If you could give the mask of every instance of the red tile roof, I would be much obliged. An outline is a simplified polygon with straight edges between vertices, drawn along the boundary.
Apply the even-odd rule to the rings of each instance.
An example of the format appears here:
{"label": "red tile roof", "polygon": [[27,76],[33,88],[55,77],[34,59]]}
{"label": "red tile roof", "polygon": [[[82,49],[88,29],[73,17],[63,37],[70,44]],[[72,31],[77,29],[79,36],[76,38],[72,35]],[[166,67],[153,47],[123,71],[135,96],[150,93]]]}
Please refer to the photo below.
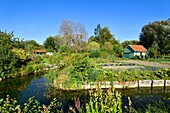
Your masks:
{"label": "red tile roof", "polygon": [[129,45],[134,51],[143,52],[147,52],[147,49],[141,45]]}
{"label": "red tile roof", "polygon": [[34,52],[39,53],[46,53],[46,50],[37,50]]}

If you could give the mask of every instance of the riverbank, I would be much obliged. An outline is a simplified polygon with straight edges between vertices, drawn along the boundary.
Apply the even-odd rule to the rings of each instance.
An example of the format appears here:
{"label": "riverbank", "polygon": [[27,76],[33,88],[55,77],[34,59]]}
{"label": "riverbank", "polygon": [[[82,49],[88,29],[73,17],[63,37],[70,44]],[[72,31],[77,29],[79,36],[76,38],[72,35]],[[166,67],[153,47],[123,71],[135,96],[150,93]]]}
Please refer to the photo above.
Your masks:
{"label": "riverbank", "polygon": [[[157,88],[161,87],[165,89],[165,88],[169,88],[170,86],[170,80],[140,80],[138,81],[119,82],[117,81],[109,82],[111,81],[101,82],[85,82],[81,85],[77,85],[77,87],[73,88],[64,87],[66,86],[63,84],[53,84],[53,86],[60,90],[83,90],[98,89],[98,88],[105,89],[111,88],[120,89],[124,89],[139,88]],[[55,80],[54,83],[56,83]]]}

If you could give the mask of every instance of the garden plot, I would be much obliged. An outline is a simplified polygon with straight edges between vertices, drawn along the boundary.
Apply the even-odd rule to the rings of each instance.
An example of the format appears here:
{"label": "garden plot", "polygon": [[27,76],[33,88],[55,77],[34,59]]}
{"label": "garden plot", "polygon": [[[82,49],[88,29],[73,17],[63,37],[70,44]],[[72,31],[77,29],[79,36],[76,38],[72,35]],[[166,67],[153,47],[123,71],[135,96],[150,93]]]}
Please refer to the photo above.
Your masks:
{"label": "garden plot", "polygon": [[124,69],[137,68],[144,68],[144,66],[139,66],[134,63],[109,63],[105,64],[98,64],[101,66],[105,69]]}
{"label": "garden plot", "polygon": [[153,62],[144,61],[134,60],[120,60],[120,62],[129,63],[133,63],[146,66],[152,66],[166,68],[170,68],[170,65],[165,63]]}

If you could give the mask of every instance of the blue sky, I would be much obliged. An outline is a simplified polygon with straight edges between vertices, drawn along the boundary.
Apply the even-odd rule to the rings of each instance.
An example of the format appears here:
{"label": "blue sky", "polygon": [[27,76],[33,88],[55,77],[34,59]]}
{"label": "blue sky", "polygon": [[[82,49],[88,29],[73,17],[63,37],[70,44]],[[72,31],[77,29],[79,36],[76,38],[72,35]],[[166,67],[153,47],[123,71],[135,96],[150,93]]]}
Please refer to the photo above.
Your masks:
{"label": "blue sky", "polygon": [[99,23],[102,27],[106,26],[110,29],[112,34],[115,35],[115,38],[122,42],[122,41],[127,40],[134,40],[132,39],[138,40],[140,32],[142,27],[150,22],[158,20],[167,20],[170,16],[170,0],[0,0],[0,30],[9,32],[14,31],[15,37],[23,38],[26,40],[30,40],[32,39],[37,41],[38,43],[43,44],[43,42],[47,37],[57,35],[61,23],[64,19],[82,23],[85,27],[88,33],[88,37],[93,36],[94,29]]}

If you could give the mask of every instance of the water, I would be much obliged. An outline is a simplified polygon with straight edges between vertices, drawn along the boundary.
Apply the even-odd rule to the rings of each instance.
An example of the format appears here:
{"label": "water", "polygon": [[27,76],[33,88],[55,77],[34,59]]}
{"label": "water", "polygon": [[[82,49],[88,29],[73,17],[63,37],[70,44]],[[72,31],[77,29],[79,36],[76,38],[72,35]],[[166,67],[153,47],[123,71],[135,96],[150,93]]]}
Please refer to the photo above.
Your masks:
{"label": "water", "polygon": [[[36,100],[37,100],[42,104],[46,104],[47,106],[54,97],[58,99],[63,105],[63,109],[68,110],[69,106],[69,105],[73,105],[73,98],[76,97],[80,97],[81,102],[82,104],[86,102],[87,102],[87,91],[67,91],[55,90],[49,91],[48,82],[48,80],[46,76],[44,75],[37,76],[33,75],[31,76],[21,77],[13,79],[9,79],[0,83],[0,98],[5,98],[7,94],[8,96],[9,94],[10,98],[15,98],[19,103],[20,104],[27,102],[28,98],[32,97],[34,96]],[[169,103],[170,105],[170,99],[169,101],[170,95],[170,89],[160,88],[155,89],[147,88],[140,89],[136,88],[137,89],[120,90],[116,90],[122,93],[123,106],[127,106],[128,105],[127,96],[131,97],[131,100],[133,103],[134,108],[141,108],[146,107],[146,105],[154,103],[153,102],[153,100],[158,101],[163,101],[167,107]],[[52,92],[52,94],[50,93],[49,95],[49,92]]]}
{"label": "water", "polygon": [[38,76],[32,75],[34,76],[18,77],[20,78],[11,79],[5,80],[7,81],[0,82],[0,98],[5,98],[7,94],[8,96],[9,94],[10,98],[14,98],[21,104],[27,102],[28,98],[32,97],[34,96],[36,100],[37,100],[41,103],[48,104],[49,102],[48,98],[46,97],[47,87],[46,82],[47,84],[47,78],[44,76]]}

